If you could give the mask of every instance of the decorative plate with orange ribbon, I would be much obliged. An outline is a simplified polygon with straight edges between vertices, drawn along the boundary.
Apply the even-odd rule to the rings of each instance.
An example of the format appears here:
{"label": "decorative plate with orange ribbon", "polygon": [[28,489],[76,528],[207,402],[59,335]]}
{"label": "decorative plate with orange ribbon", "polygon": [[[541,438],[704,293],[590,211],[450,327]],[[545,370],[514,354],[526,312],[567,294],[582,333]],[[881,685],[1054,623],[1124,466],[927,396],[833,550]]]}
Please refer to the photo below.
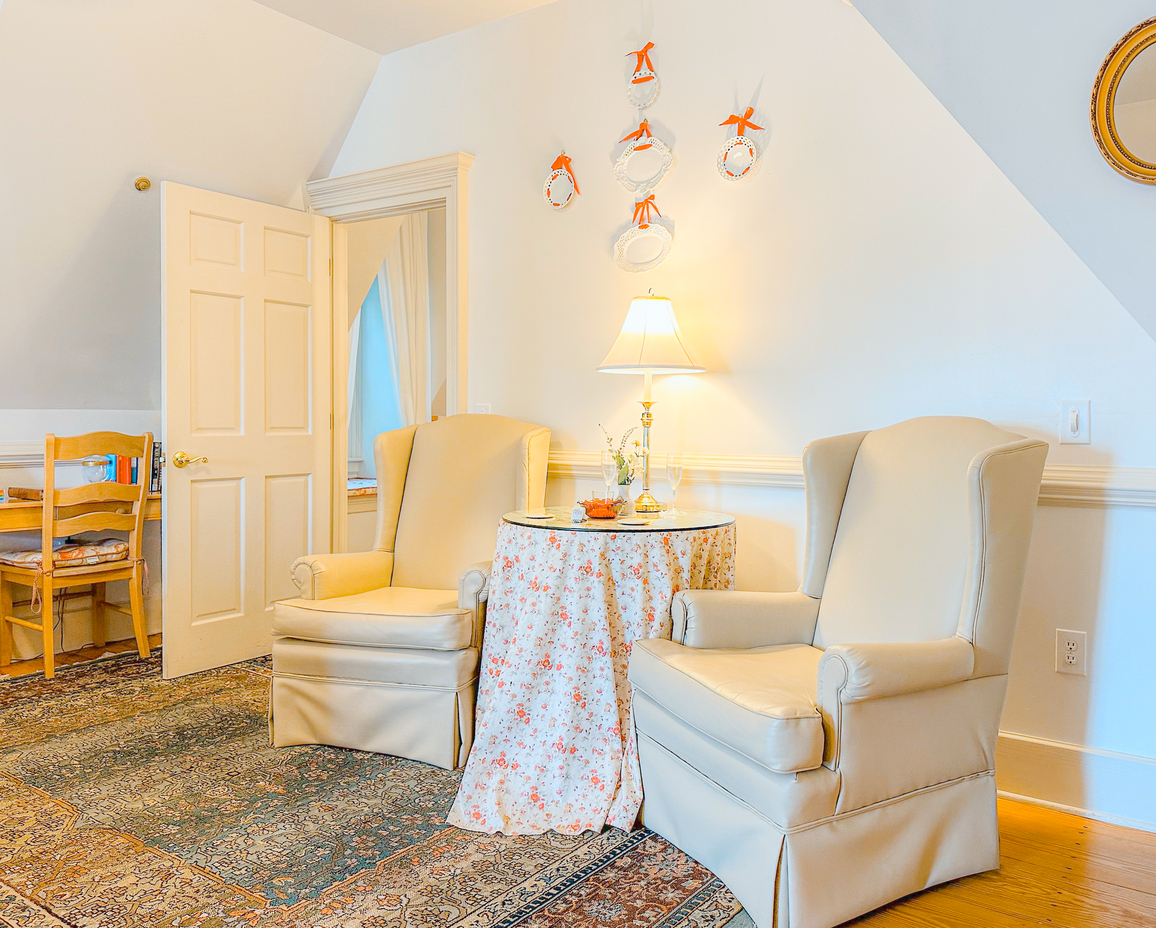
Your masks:
{"label": "decorative plate with orange ribbon", "polygon": [[662,263],[669,255],[673,239],[672,233],[662,220],[652,194],[634,204],[633,224],[617,241],[615,247],[616,263],[622,269],[631,272],[642,272],[650,270]]}
{"label": "decorative plate with orange ribbon", "polygon": [[566,209],[572,204],[574,197],[580,194],[571,166],[572,159],[563,150],[551,166],[551,172],[544,185],[543,192],[545,199],[553,209],[560,211]]}
{"label": "decorative plate with orange ribbon", "polygon": [[652,134],[648,121],[643,119],[636,131],[625,136],[620,142],[630,142],[618,158],[614,168],[615,177],[622,186],[635,194],[646,194],[655,188],[669,172],[674,162],[673,152],[663,141]]}
{"label": "decorative plate with orange ribbon", "polygon": [[720,126],[737,125],[737,134],[726,142],[717,159],[717,167],[721,176],[730,181],[740,180],[752,174],[758,162],[758,151],[753,141],[744,134],[747,129],[760,130],[764,128],[755,124],[750,120],[754,113],[753,107],[748,107],[743,115],[733,114],[721,123]]}
{"label": "decorative plate with orange ribbon", "polygon": [[627,57],[634,56],[636,60],[634,71],[628,84],[628,99],[631,105],[640,109],[651,105],[657,97],[660,90],[660,83],[650,57],[650,52],[654,47],[654,42],[648,42],[642,49],[627,53]]}

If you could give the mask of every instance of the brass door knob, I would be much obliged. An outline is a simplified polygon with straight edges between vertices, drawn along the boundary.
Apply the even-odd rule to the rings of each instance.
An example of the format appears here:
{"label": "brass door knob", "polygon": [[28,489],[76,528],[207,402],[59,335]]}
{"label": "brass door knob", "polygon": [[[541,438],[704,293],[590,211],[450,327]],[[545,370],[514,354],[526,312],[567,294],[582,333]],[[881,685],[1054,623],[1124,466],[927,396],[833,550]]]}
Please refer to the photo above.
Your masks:
{"label": "brass door knob", "polygon": [[179,451],[174,454],[172,460],[175,467],[182,468],[190,464],[207,463],[208,461],[207,457],[200,457],[190,458],[188,454],[182,451]]}

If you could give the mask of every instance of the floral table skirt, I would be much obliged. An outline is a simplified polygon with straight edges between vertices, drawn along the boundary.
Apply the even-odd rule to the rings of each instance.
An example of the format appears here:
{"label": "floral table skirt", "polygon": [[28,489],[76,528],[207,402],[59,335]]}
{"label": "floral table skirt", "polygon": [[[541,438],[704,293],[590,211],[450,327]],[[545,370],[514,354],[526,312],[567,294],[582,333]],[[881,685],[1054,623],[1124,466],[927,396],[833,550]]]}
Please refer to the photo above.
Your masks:
{"label": "floral table skirt", "polygon": [[642,638],[671,636],[671,596],[681,589],[731,589],[734,582],[735,525],[680,531],[570,531],[530,527],[503,522],[499,533],[490,589],[481,665],[475,739],[448,823],[477,831],[535,835],[551,829],[570,835],[609,825],[631,830],[643,800],[626,670],[633,641]]}

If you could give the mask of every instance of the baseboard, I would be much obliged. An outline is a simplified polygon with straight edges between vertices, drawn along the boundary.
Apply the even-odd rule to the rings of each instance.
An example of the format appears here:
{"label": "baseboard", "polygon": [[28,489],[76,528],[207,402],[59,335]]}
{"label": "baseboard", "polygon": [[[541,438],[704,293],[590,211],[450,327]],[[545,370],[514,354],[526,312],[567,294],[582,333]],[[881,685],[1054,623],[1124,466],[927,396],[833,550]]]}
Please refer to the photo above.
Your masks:
{"label": "baseboard", "polygon": [[1037,738],[1010,732],[1001,732],[997,744],[997,787],[1006,797],[1140,830],[1156,833],[1156,759]]}

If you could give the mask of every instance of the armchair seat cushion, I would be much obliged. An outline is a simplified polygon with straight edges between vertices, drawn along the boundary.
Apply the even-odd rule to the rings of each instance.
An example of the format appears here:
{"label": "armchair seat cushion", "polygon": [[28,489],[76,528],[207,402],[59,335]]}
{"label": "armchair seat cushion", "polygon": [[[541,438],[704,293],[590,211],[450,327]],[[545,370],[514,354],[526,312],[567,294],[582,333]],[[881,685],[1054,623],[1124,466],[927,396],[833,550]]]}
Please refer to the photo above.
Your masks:
{"label": "armchair seat cushion", "polygon": [[473,640],[475,617],[472,610],[459,607],[457,590],[430,590],[401,587],[386,587],[352,595],[317,600],[293,599],[277,602],[274,609],[273,636],[334,644],[386,648],[457,650],[470,648]]}
{"label": "armchair seat cushion", "polygon": [[691,648],[660,639],[650,639],[634,643],[629,673],[631,684],[681,720],[776,774],[814,770],[822,765],[824,744],[822,719],[817,703],[817,670],[822,651],[808,645],[783,645],[740,650]]}

